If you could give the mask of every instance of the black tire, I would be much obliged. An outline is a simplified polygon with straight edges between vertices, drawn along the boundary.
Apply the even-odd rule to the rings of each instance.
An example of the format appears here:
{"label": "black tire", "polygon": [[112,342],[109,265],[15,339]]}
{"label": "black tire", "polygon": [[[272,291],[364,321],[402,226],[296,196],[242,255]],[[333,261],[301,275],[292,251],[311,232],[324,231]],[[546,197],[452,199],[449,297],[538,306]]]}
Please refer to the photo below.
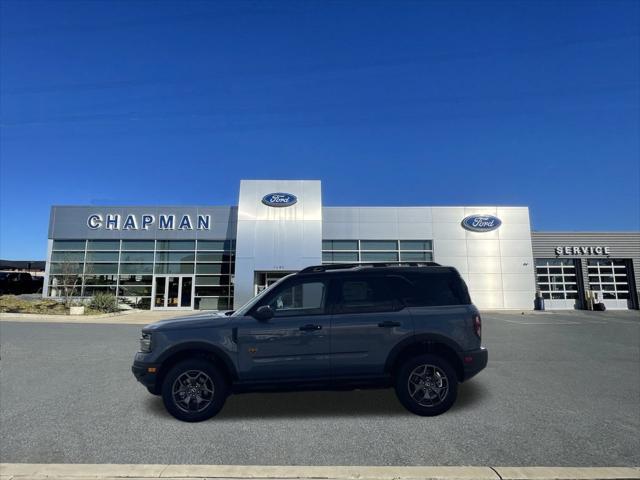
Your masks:
{"label": "black tire", "polygon": [[[218,367],[212,363],[203,359],[191,359],[180,362],[171,368],[164,378],[161,390],[164,405],[168,412],[177,419],[188,422],[197,422],[209,419],[217,414],[222,408],[228,395],[229,388],[225,379]],[[182,396],[182,403],[178,400]],[[212,391],[210,395],[206,390]],[[208,403],[201,406],[204,401]]]}
{"label": "black tire", "polygon": [[[398,399],[406,409],[415,414],[422,416],[435,416],[446,412],[455,402],[457,395],[458,380],[455,370],[446,360],[439,356],[431,354],[424,354],[412,358],[403,363],[398,370],[395,379],[395,389]],[[419,388],[415,383],[418,379],[422,383]],[[410,375],[412,381],[410,385]]]}

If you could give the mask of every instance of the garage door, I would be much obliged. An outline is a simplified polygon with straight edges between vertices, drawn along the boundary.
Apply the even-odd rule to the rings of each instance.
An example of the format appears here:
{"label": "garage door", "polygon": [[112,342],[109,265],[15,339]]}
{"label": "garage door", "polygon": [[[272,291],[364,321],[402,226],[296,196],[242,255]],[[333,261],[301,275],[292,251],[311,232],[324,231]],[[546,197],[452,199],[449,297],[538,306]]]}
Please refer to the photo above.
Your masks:
{"label": "garage door", "polygon": [[576,261],[573,259],[536,259],[536,276],[537,284],[542,296],[545,300],[545,309],[573,309],[578,308],[579,297],[576,273]]}
{"label": "garage door", "polygon": [[598,294],[598,299],[603,302],[608,309],[630,309],[630,294],[628,272],[626,264],[624,260],[607,259],[590,259],[588,262],[588,271],[589,289]]}

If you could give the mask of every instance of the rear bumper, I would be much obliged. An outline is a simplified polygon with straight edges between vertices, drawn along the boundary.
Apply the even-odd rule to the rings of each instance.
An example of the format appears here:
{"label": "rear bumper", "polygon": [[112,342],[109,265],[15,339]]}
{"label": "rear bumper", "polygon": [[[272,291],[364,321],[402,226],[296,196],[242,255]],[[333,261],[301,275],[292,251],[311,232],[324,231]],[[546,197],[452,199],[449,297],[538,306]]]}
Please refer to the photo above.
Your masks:
{"label": "rear bumper", "polygon": [[476,375],[486,367],[488,360],[488,350],[482,346],[480,349],[464,352],[462,356],[464,369],[464,375],[462,380],[465,381]]}
{"label": "rear bumper", "polygon": [[[131,368],[132,368],[132,372],[138,382],[142,383],[150,392],[156,394],[158,393],[157,374],[159,370],[159,365],[135,361],[134,362]],[[154,368],[157,370],[149,372],[149,369],[153,369]]]}

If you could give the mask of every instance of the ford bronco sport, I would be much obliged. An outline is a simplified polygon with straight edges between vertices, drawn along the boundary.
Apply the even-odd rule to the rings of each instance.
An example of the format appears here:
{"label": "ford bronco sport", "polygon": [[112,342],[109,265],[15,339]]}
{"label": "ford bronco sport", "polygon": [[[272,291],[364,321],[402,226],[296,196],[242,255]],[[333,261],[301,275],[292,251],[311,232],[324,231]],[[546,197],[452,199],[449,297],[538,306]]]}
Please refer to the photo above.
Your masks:
{"label": "ford bronco sport", "polygon": [[201,421],[217,415],[230,392],[318,389],[340,389],[394,387],[399,401],[412,413],[427,416],[438,415],[449,409],[456,399],[458,383],[470,378],[487,366],[487,350],[481,346],[481,319],[478,311],[471,302],[465,283],[454,268],[429,263],[420,265],[327,265],[310,267],[282,279],[255,297],[237,311],[224,314],[206,313],[154,323],[143,328],[140,348],[131,367],[135,376],[153,394],[161,395],[166,409],[176,418],[186,421]]}

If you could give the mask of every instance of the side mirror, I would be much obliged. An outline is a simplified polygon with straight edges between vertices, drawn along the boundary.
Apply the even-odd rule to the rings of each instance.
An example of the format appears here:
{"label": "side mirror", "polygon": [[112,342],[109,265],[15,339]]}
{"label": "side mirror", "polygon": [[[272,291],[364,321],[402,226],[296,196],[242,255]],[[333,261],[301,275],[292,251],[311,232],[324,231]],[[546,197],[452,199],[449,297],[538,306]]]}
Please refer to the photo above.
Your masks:
{"label": "side mirror", "polygon": [[262,321],[266,321],[273,317],[274,313],[272,309],[269,305],[264,305],[259,307],[258,307],[254,313],[254,316],[257,320]]}

